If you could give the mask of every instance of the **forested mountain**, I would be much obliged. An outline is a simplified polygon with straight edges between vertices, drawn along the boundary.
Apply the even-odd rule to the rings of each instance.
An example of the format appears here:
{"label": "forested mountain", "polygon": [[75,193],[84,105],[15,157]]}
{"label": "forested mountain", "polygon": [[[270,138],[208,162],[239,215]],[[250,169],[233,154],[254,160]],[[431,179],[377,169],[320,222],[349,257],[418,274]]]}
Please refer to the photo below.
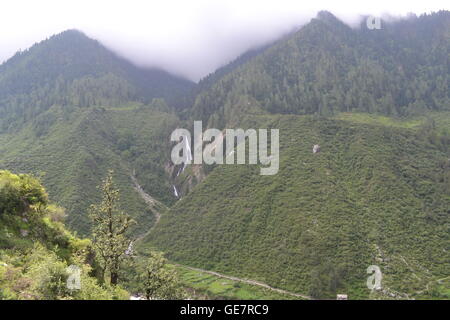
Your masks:
{"label": "forested mountain", "polygon": [[17,172],[33,173],[41,176],[48,187],[51,199],[56,200],[68,210],[69,216],[67,220],[69,227],[85,235],[89,233],[90,227],[86,212],[90,203],[100,195],[96,187],[109,169],[115,169],[122,191],[122,204],[139,223],[135,232],[142,232],[150,227],[153,217],[144,202],[135,192],[130,176],[134,171],[142,184],[156,198],[171,204],[174,199],[165,166],[169,159],[169,145],[165,142],[179,119],[170,111],[191,89],[193,83],[172,76],[163,71],[141,69],[104,48],[100,43],[75,30],[69,30],[33,46],[29,50],[17,54],[0,67],[0,166]]}
{"label": "forested mountain", "polygon": [[[190,118],[206,120],[211,128],[278,128],[280,132],[280,171],[274,176],[260,176],[258,166],[218,166],[206,170],[210,174],[165,214],[156,228],[143,240],[142,249],[155,246],[167,252],[170,258],[179,263],[261,281],[271,285],[318,298],[334,298],[338,292],[347,292],[351,298],[403,298],[446,297],[446,290],[438,280],[447,278],[450,262],[448,251],[449,235],[450,172],[448,158],[450,154],[449,78],[450,14],[446,12],[383,23],[382,30],[352,29],[324,11],[306,26],[238,66],[198,94]],[[377,295],[366,288],[367,266],[376,264],[383,270],[385,290]],[[314,143],[322,147],[318,154],[311,152]]]}
{"label": "forested mountain", "polygon": [[[450,162],[450,60],[450,12],[444,12],[383,22],[381,29],[351,28],[327,12],[322,12],[307,25],[272,44],[249,52],[195,84],[160,71],[138,68],[78,31],[70,30],[50,38],[15,56],[0,66],[0,168],[39,176],[48,190],[50,201],[56,201],[67,209],[67,224],[70,229],[89,237],[92,227],[87,214],[89,205],[98,201],[101,195],[97,187],[110,168],[120,189],[120,207],[137,221],[131,232],[137,248],[145,254],[154,247],[165,251],[173,262],[266,282],[270,285],[317,298],[334,298],[336,293],[348,293],[351,298],[448,298],[447,282],[450,268],[449,244]],[[177,127],[191,128],[193,120],[204,120],[203,128],[275,128],[280,130],[280,171],[275,176],[259,176],[259,167],[254,165],[188,166],[181,171],[170,160],[170,134]],[[380,265],[384,275],[384,291],[375,293],[366,288],[367,266]],[[170,208],[156,215],[146,204],[155,200]],[[18,246],[0,235],[1,246]],[[312,153],[314,143],[322,146],[319,153]],[[18,180],[9,173],[1,173],[9,180]],[[14,227],[17,242],[20,230]]]}
{"label": "forested mountain", "polygon": [[[193,118],[207,120],[212,113],[219,112],[218,118],[223,122],[227,116],[225,109],[234,105],[241,95],[247,95],[255,99],[262,109],[272,113],[307,114],[333,115],[338,112],[361,111],[396,116],[402,116],[418,114],[431,110],[450,110],[449,89],[450,12],[443,11],[438,13],[396,21],[382,23],[382,29],[369,30],[365,25],[365,19],[360,29],[352,29],[327,12],[322,12],[308,24],[291,36],[283,39],[234,71],[226,75],[214,85],[198,95],[192,112]],[[225,123],[216,123],[217,127]]]}
{"label": "forested mountain", "polygon": [[101,195],[96,187],[109,169],[115,169],[115,177],[121,190],[121,204],[134,219],[138,221],[135,232],[145,232],[151,225],[153,216],[133,188],[131,177],[134,170],[140,182],[156,199],[169,203],[175,200],[164,167],[170,158],[169,145],[165,142],[178,121],[174,115],[158,110],[158,105],[127,104],[121,107],[96,107],[82,108],[67,115],[65,107],[54,106],[25,125],[17,132],[0,134],[0,167],[19,172],[31,173],[41,177],[48,189],[51,199],[64,206],[68,211],[67,225],[85,236],[89,233],[90,227],[87,211],[89,205]]}
{"label": "forested mountain", "polygon": [[[352,299],[369,297],[370,293],[366,286],[366,270],[369,265],[379,265],[383,272],[384,299],[394,293],[397,298],[431,296],[430,292],[418,293],[437,284],[436,280],[448,276],[450,257],[448,253],[449,234],[450,172],[449,153],[442,150],[440,144],[434,145],[421,130],[372,123],[371,119],[362,123],[356,123],[350,115],[346,121],[331,119],[315,119],[310,116],[248,115],[239,124],[244,127],[278,128],[280,132],[280,170],[275,176],[259,176],[259,166],[245,165],[217,166],[192,192],[176,203],[142,244],[143,249],[156,246],[178,263],[261,281],[277,287],[319,298],[332,298],[345,291]],[[322,150],[315,155],[312,151],[313,144],[319,144]],[[450,123],[450,113],[438,116],[447,119],[446,126]],[[448,138],[445,146],[450,146]]]}
{"label": "forested mountain", "polygon": [[21,124],[33,119],[53,105],[65,106],[70,112],[75,107],[106,106],[117,106],[132,101],[147,103],[151,102],[153,98],[164,98],[168,103],[176,105],[190,89],[194,83],[170,75],[164,71],[139,68],[102,46],[99,42],[89,38],[77,30],[69,30],[41,42],[23,52],[19,52],[0,67],[0,130],[12,130]]}
{"label": "forested mountain", "polygon": [[192,106],[195,102],[196,97],[201,93],[208,90],[218,82],[222,78],[250,60],[261,53],[266,49],[272,45],[272,44],[267,44],[257,48],[249,50],[227,64],[219,68],[213,72],[201,79],[184,101],[183,110],[180,114],[183,118],[189,118],[189,114]]}

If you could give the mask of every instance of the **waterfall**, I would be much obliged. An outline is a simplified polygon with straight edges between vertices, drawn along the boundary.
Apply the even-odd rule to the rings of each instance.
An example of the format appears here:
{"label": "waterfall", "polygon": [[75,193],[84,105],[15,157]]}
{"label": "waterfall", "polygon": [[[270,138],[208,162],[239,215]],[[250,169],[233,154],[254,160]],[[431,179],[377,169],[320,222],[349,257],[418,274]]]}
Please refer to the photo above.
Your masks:
{"label": "waterfall", "polygon": [[174,184],[173,187],[174,194],[178,199],[179,195],[177,189]]}

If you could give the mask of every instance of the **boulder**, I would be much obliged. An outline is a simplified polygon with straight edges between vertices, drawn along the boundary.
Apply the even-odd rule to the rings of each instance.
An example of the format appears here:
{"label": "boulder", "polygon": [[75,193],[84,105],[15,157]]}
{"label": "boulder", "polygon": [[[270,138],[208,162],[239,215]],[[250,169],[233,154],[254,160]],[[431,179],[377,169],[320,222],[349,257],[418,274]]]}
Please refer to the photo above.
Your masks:
{"label": "boulder", "polygon": [[313,146],[313,152],[314,154],[320,152],[320,145],[316,144]]}

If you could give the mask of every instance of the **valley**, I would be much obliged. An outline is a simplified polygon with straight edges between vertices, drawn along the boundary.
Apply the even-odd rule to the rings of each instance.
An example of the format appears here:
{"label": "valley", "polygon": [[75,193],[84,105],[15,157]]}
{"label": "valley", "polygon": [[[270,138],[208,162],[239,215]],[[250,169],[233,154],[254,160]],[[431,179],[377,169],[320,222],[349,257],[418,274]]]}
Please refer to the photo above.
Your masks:
{"label": "valley", "polygon": [[[159,69],[136,66],[78,30],[67,30],[18,53],[0,66],[0,210],[0,262],[0,275],[17,273],[17,278],[0,279],[0,297],[21,298],[127,298],[127,293],[143,295],[142,274],[153,275],[145,267],[162,267],[164,279],[176,279],[170,271],[176,271],[190,299],[336,299],[337,294],[345,294],[350,299],[449,299],[450,241],[450,12],[444,11],[385,22],[383,30],[351,27],[324,10],[304,26],[271,43],[249,51],[196,83]],[[170,155],[175,142],[169,140],[174,129],[184,128],[193,132],[194,121],[202,121],[203,129],[279,129],[279,171],[273,175],[260,175],[261,164],[174,164]],[[106,199],[100,187],[110,170],[119,195],[116,209],[134,221],[119,239],[130,242],[126,253],[138,267],[125,265],[118,277],[122,282],[117,290],[103,283],[98,256],[94,259],[92,205]],[[39,247],[33,263],[40,259],[60,271],[83,249],[83,270],[89,270],[89,290],[78,295],[63,291],[43,293],[30,284],[24,294],[14,288],[34,274],[27,256],[35,243]],[[367,287],[368,267],[376,264],[383,274],[382,289],[373,291]],[[179,292],[170,286],[163,297],[180,298]],[[36,227],[22,219],[35,214]],[[194,143],[185,145],[190,161]],[[154,252],[163,252],[166,260]],[[14,256],[21,257],[14,266]],[[153,256],[155,266],[147,260]]]}

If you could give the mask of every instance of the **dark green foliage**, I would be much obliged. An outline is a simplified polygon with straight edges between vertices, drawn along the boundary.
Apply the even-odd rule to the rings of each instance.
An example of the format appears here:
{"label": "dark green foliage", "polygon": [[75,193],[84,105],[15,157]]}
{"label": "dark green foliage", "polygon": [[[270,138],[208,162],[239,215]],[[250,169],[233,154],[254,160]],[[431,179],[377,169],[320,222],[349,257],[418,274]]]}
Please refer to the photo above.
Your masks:
{"label": "dark green foliage", "polygon": [[[119,287],[111,288],[100,286],[96,278],[91,276],[95,273],[95,262],[92,258],[92,248],[89,240],[77,238],[66,230],[62,221],[64,216],[63,209],[48,203],[47,195],[45,190],[36,178],[26,175],[16,175],[0,169],[0,205],[2,212],[0,219],[0,300],[7,299],[109,299],[118,298],[127,299],[129,294]],[[70,290],[66,284],[69,274],[66,269],[70,264],[75,264],[81,269],[80,278],[81,288],[77,290]]]}
{"label": "dark green foliage", "polygon": [[8,213],[21,214],[29,210],[31,206],[40,205],[47,205],[48,197],[45,191],[36,179],[27,175],[14,175],[2,170],[0,173],[0,214]]}
{"label": "dark green foliage", "polygon": [[[170,133],[176,125],[177,119],[174,115],[158,111],[151,105],[130,104],[119,108],[103,108],[97,107],[85,108],[77,112],[67,113],[64,107],[53,107],[25,126],[19,132],[0,135],[0,167],[27,173],[42,174],[42,179],[48,189],[51,199],[57,201],[66,208],[68,213],[67,224],[73,229],[84,235],[89,233],[90,223],[86,213],[90,204],[100,200],[100,192],[96,188],[101,182],[108,169],[114,169],[117,174],[116,181],[121,190],[120,207],[126,210],[139,223],[133,227],[133,232],[146,232],[153,221],[153,215],[133,188],[130,176],[134,170],[141,185],[155,198],[169,204],[174,201],[167,173],[163,166],[170,160],[169,141]],[[42,119],[54,119],[49,122]]]}
{"label": "dark green foliage", "polygon": [[54,105],[62,105],[69,109],[76,107],[84,107],[106,105],[115,106],[132,101],[151,102],[153,98],[164,98],[171,104],[177,104],[183,95],[190,90],[192,83],[172,76],[160,70],[142,69],[119,57],[104,47],[97,41],[90,39],[80,32],[75,30],[68,30],[36,45],[24,52],[20,52],[0,66],[0,132],[6,130],[15,130],[24,123],[34,118]]}
{"label": "dark green foliage", "polygon": [[168,268],[167,262],[162,253],[156,252],[149,252],[144,264],[144,270],[140,273],[139,282],[140,292],[144,292],[146,299],[165,299],[172,300],[184,298],[185,294],[181,287],[176,271]]}
{"label": "dark green foliage", "polygon": [[107,271],[108,273],[111,285],[117,285],[119,280],[119,273],[125,260],[130,257],[125,253],[131,242],[127,236],[127,232],[131,224],[135,222],[125,213],[118,209],[119,191],[115,186],[113,180],[113,171],[110,170],[107,177],[103,180],[103,184],[99,187],[102,192],[102,202],[98,205],[91,205],[90,210],[90,216],[93,225],[92,230],[93,247],[96,253],[96,257],[99,262],[102,269],[102,278],[104,279]]}
{"label": "dark green foliage", "polygon": [[195,102],[196,96],[205,91],[209,90],[219,81],[225,76],[246,63],[256,56],[262,53],[266,49],[271,45],[268,44],[256,49],[251,49],[229,63],[210,74],[200,80],[196,86],[194,87],[189,95],[187,95],[182,106],[184,109],[180,113],[183,118],[188,118],[191,110],[190,108]]}
{"label": "dark green foliage", "polygon": [[[258,166],[238,165],[217,166],[207,178],[163,216],[159,225],[146,239],[147,244],[165,251],[170,259],[180,263],[263,281],[272,285],[322,298],[333,298],[337,292],[349,293],[352,299],[368,297],[371,292],[365,286],[367,266],[374,264],[380,265],[384,274],[386,287],[411,294],[424,288],[428,282],[447,275],[450,261],[445,251],[449,240],[449,207],[448,156],[416,131],[340,121],[290,116],[251,117],[243,117],[243,126],[280,128],[280,172],[273,176],[260,176]],[[317,154],[312,154],[312,145],[319,143],[322,151]],[[418,282],[414,274],[422,278]]]}
{"label": "dark green foliage", "polygon": [[222,113],[227,104],[234,104],[238,96],[247,95],[253,98],[263,109],[272,113],[307,114],[315,113],[327,116],[343,111],[361,111],[373,113],[380,113],[393,116],[419,114],[429,110],[450,110],[449,83],[449,57],[450,39],[447,34],[450,27],[450,12],[443,11],[436,13],[383,24],[382,30],[354,29],[347,26],[328,13],[322,13],[315,19],[296,33],[280,41],[235,70],[225,75],[213,85],[209,85],[197,96],[193,111],[193,118],[207,120],[214,112]]}
{"label": "dark green foliage", "polygon": [[[303,28],[270,46],[247,54],[202,81],[192,95],[184,95],[191,87],[191,83],[171,77],[163,72],[136,68],[78,32],[69,31],[53,37],[14,57],[0,67],[0,167],[39,174],[48,188],[50,198],[67,207],[69,227],[87,235],[91,227],[86,212],[89,204],[100,200],[101,194],[95,187],[110,168],[115,170],[121,197],[119,205],[139,223],[130,232],[134,237],[149,230],[155,217],[134,189],[130,176],[134,175],[147,193],[172,208],[162,214],[161,223],[143,240],[142,249],[163,249],[173,261],[263,281],[274,286],[321,298],[334,298],[336,293],[348,293],[351,298],[366,298],[374,295],[365,286],[367,266],[378,264],[384,275],[384,287],[415,297],[437,298],[449,296],[442,279],[448,278],[449,263],[450,141],[448,113],[439,111],[449,111],[449,11],[382,24],[383,30],[350,29],[329,13],[322,13]],[[176,170],[170,165],[170,132],[177,127],[190,127],[169,110],[192,103],[194,107],[183,110],[182,119],[203,120],[212,128],[278,128],[281,135],[281,168],[276,176],[260,176],[258,166],[189,167],[176,181],[184,184],[182,200],[176,202],[171,190]],[[31,208],[40,214],[47,199],[33,181],[24,176],[18,192],[14,184],[5,184],[0,194],[0,234],[0,244],[9,250],[30,248],[30,239],[18,236],[26,224],[19,215]],[[69,236],[57,227],[45,228],[48,219],[35,219],[32,237],[43,238],[59,258],[68,261],[74,245]],[[55,266],[52,278],[60,279],[61,264],[51,256],[39,267]],[[44,281],[44,296],[60,295],[60,287]],[[46,214],[58,220],[64,214],[46,207]],[[321,153],[312,154],[312,145],[321,144]],[[0,297],[13,295],[0,291]],[[376,118],[374,113],[388,116]]]}

